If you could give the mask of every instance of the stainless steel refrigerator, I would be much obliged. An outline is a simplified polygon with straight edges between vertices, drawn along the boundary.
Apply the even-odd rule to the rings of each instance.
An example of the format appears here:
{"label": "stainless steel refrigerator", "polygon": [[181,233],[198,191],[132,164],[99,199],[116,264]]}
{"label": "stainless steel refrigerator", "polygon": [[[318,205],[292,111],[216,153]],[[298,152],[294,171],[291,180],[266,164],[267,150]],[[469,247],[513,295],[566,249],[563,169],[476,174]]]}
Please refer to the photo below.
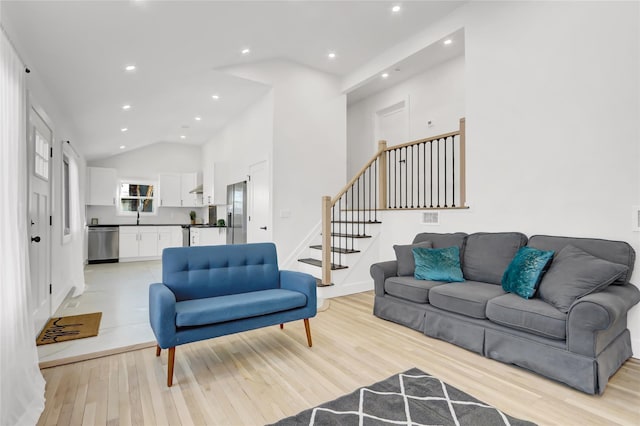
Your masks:
{"label": "stainless steel refrigerator", "polygon": [[241,244],[247,242],[247,182],[244,181],[233,184],[227,186],[227,244]]}

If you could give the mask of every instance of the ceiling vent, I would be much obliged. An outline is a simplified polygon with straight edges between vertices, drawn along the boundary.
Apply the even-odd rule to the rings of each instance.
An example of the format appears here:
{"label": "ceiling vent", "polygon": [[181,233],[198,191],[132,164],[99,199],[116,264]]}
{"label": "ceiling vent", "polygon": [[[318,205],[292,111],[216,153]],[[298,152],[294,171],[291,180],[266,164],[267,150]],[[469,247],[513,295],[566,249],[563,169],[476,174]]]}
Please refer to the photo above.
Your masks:
{"label": "ceiling vent", "polygon": [[429,225],[439,225],[439,211],[428,211],[422,213],[422,224]]}

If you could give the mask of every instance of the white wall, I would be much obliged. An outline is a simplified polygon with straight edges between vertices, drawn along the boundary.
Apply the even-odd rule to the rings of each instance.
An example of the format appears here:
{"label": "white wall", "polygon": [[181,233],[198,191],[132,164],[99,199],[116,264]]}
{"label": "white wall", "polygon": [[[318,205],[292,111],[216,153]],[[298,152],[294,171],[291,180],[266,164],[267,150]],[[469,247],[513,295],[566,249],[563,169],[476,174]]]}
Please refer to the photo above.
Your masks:
{"label": "white wall", "polygon": [[207,143],[202,148],[202,169],[212,166],[217,162],[227,163],[223,186],[241,181],[246,180],[250,165],[265,160],[270,160],[273,147],[273,92],[271,91],[261,98],[254,104],[228,124]]}
{"label": "white wall", "polygon": [[[104,167],[117,169],[118,179],[139,179],[158,183],[160,173],[185,173],[198,172],[202,170],[202,147],[197,145],[173,143],[157,143],[102,159],[90,161],[86,164],[91,167]],[[204,217],[205,213],[204,209],[172,207],[158,207],[155,215],[141,217],[141,223],[166,224],[186,224],[190,223],[189,211],[196,210],[198,218]],[[116,207],[102,206],[87,206],[87,222],[92,218],[98,218],[100,224],[130,224],[135,222],[135,218],[128,216],[118,216]]]}
{"label": "white wall", "polygon": [[[438,26],[447,32],[465,25],[465,95],[467,126],[467,188],[469,211],[441,212],[441,226],[419,225],[419,212],[384,213],[385,230],[381,238],[381,259],[393,259],[391,244],[410,241],[417,232],[520,231],[528,235],[543,234],[604,238],[627,241],[639,252],[640,235],[631,228],[631,206],[640,204],[640,179],[638,162],[640,158],[640,66],[639,2],[479,2],[466,4]],[[640,309],[637,305],[630,313],[629,324],[635,356],[640,356]],[[636,266],[632,281],[640,285],[640,266]],[[433,34],[425,33],[425,43],[433,39]]]}
{"label": "white wall", "polygon": [[[333,76],[285,61],[270,61],[226,69],[231,74],[273,86],[273,143],[271,153],[272,187],[272,215],[273,239],[277,243],[279,259],[286,259],[293,251],[300,241],[320,220],[321,196],[336,194],[346,182],[346,97],[340,93],[338,80]],[[255,140],[252,146],[259,147],[261,141]]]}
{"label": "white wall", "polygon": [[[352,178],[374,154],[377,149],[377,142],[375,132],[375,118],[376,112],[404,100],[408,100],[407,108],[409,116],[407,134],[407,140],[397,142],[406,142],[457,130],[459,126],[459,119],[465,116],[464,57],[460,56],[445,62],[419,75],[413,77],[390,88],[348,106],[347,117],[348,176]],[[428,120],[432,121],[433,127],[426,126]]]}

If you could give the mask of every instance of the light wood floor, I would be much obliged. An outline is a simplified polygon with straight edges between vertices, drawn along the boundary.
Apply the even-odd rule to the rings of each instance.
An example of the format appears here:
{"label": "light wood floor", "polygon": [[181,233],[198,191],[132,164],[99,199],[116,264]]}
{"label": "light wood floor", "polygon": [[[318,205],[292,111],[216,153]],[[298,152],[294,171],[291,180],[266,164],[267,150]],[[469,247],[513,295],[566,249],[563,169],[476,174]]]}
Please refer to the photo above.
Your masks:
{"label": "light wood floor", "polygon": [[512,415],[541,424],[574,425],[640,425],[640,361],[628,361],[612,379],[603,396],[590,396],[518,368],[498,363],[444,342],[432,339],[399,325],[372,316],[373,294],[370,292],[331,300],[329,308],[311,321],[314,348],[307,348],[303,321],[286,324],[284,330],[273,327],[181,346],[176,349],[176,368],[173,388],[166,388],[167,350],[157,359],[153,348],[145,349],[42,370],[46,380],[46,406],[38,424],[85,425],[258,425],[273,422],[413,367],[419,368]]}

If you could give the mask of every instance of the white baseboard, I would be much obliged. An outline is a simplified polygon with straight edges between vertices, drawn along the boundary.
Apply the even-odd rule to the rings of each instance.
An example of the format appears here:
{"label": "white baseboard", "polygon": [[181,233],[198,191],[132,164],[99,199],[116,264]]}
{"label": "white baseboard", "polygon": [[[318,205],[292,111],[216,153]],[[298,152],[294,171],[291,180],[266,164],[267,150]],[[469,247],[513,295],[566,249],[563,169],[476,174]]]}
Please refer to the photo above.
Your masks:
{"label": "white baseboard", "polygon": [[373,280],[364,281],[346,284],[339,284],[327,287],[319,287],[317,290],[318,298],[326,299],[348,295],[373,290],[374,286],[373,284]]}

